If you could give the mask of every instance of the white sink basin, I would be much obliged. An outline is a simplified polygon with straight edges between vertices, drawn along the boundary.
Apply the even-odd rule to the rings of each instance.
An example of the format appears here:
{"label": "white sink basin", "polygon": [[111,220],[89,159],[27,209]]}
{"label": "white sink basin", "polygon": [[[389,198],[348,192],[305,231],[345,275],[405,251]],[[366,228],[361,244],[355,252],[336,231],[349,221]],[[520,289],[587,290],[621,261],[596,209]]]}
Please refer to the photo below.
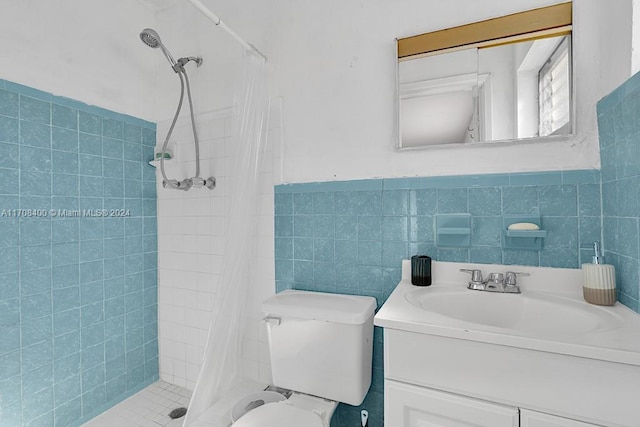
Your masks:
{"label": "white sink basin", "polygon": [[[636,365],[640,367],[640,316],[617,302],[613,307],[604,307],[588,304],[582,297],[582,271],[577,269],[565,269],[517,266],[506,266],[437,262],[432,263],[433,286],[419,287],[411,285],[411,268],[409,260],[403,263],[403,278],[375,316],[374,324],[380,327],[478,342],[488,343]],[[468,276],[459,272],[461,268],[481,269],[485,275],[489,272],[502,272],[514,269],[531,275],[518,280],[522,294],[505,294],[467,289]]]}
{"label": "white sink basin", "polygon": [[528,292],[521,294],[507,294],[468,290],[463,287],[456,288],[432,286],[424,288],[417,288],[406,293],[405,298],[412,305],[426,311],[459,321],[522,332],[527,332],[536,335],[558,332],[573,334],[582,334],[606,330],[619,326],[621,320],[608,310],[564,297],[540,292]]}

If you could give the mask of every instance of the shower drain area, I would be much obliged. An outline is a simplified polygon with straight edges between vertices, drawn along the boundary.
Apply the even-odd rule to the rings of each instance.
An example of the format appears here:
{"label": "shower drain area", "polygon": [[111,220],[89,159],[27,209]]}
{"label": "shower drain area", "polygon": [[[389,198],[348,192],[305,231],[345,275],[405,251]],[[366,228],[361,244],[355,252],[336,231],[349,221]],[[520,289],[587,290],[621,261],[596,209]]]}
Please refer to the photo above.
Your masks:
{"label": "shower drain area", "polygon": [[178,419],[183,417],[187,412],[187,408],[185,407],[181,407],[174,409],[169,413],[169,417],[172,419]]}
{"label": "shower drain area", "polygon": [[[181,427],[184,421],[184,417],[192,392],[184,388],[161,381],[158,381],[132,396],[93,419],[83,425],[87,427],[156,427],[160,426],[173,427]],[[170,416],[180,409],[184,409],[184,413],[175,419]]]}

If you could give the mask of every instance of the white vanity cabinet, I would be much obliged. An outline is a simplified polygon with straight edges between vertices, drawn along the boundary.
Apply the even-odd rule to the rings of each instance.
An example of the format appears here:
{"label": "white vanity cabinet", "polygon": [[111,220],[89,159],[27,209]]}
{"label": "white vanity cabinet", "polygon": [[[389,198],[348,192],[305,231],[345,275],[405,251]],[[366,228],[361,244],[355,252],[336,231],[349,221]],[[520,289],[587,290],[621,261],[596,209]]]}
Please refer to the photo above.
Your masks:
{"label": "white vanity cabinet", "polygon": [[[580,394],[571,381],[587,376],[587,372],[572,373],[567,364],[580,362],[573,359],[564,362],[553,359],[541,366],[535,366],[535,359],[545,358],[543,353],[528,356],[518,349],[475,343],[472,347],[464,340],[446,338],[389,329],[385,329],[385,424],[394,427],[562,427],[629,426],[633,424],[615,422],[589,423],[530,410],[526,408],[546,408],[550,413],[569,414],[595,419],[595,415],[603,411],[595,406],[586,387]],[[599,377],[599,383],[606,389],[610,389],[605,378]],[[605,414],[600,420],[616,418]],[[557,364],[557,370],[552,370],[553,364]],[[596,365],[596,372],[601,369]]]}
{"label": "white vanity cabinet", "polygon": [[405,427],[472,427],[476,426],[507,427],[517,427],[519,423],[518,409],[511,407],[495,404],[429,389],[406,384],[390,380],[385,380],[385,424],[390,426]]}
{"label": "white vanity cabinet", "polygon": [[451,427],[458,426],[491,427],[512,426],[535,427],[640,427],[637,408],[640,391],[640,315],[618,304],[607,308],[590,305],[582,299],[582,270],[518,266],[518,270],[531,275],[521,282],[522,294],[512,295],[467,290],[459,269],[483,269],[501,273],[513,267],[439,262],[432,262],[432,275],[438,280],[428,287],[411,286],[410,262],[403,262],[403,279],[374,317],[374,324],[384,330],[385,425],[392,427]]}

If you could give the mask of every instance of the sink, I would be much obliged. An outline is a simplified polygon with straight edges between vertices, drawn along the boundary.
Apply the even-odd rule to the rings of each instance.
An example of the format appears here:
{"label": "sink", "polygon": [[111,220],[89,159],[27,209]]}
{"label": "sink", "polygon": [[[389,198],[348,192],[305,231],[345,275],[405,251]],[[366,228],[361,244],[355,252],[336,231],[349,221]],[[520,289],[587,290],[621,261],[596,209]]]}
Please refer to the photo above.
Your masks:
{"label": "sink", "polygon": [[463,287],[435,286],[415,289],[405,293],[406,300],[412,305],[420,309],[443,316],[447,318],[475,325],[482,325],[538,335],[553,334],[561,329],[563,334],[584,334],[611,329],[620,325],[620,319],[608,310],[572,299],[542,292],[528,292],[521,294],[511,294],[493,293],[469,290]]}
{"label": "sink", "polygon": [[374,325],[384,328],[461,340],[603,360],[640,366],[640,315],[618,303],[610,307],[592,305],[584,301],[582,294],[583,275],[581,269],[569,269],[517,266],[517,271],[531,274],[517,281],[523,293],[517,294],[469,290],[466,285],[468,278],[459,269],[481,269],[483,273],[513,270],[514,266],[470,264],[432,261],[433,285],[426,287],[412,286],[411,281],[411,263],[404,260],[402,279],[375,316]]}

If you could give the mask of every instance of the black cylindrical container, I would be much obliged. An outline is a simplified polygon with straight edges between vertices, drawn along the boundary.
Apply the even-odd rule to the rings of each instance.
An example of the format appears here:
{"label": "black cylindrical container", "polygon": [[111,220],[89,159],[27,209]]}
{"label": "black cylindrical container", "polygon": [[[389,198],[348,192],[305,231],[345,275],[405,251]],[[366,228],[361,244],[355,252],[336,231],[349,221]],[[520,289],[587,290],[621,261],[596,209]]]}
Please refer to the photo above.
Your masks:
{"label": "black cylindrical container", "polygon": [[431,269],[431,258],[427,256],[423,255],[416,255],[411,257],[411,274],[412,276],[411,280],[412,284],[418,286],[429,286],[432,284]]}

